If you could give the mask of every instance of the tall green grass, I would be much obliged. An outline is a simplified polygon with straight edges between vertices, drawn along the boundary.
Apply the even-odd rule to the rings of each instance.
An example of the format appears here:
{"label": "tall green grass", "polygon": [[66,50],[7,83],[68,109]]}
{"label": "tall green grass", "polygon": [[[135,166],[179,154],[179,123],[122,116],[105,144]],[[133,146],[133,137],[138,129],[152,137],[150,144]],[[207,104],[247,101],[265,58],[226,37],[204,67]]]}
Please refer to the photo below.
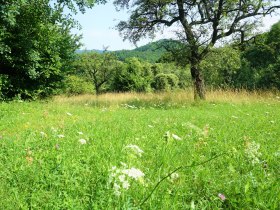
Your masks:
{"label": "tall green grass", "polygon": [[[208,101],[198,103],[192,102],[191,95],[178,92],[155,95],[129,94],[115,94],[98,96],[58,97],[51,101],[39,102],[18,102],[0,103],[0,205],[2,209],[279,209],[280,191],[279,187],[280,139],[280,101],[278,96],[269,93],[261,94],[252,94],[242,93],[238,96],[233,93],[212,93],[208,97]],[[129,169],[140,170],[145,176],[137,178],[128,177]],[[124,179],[129,186],[128,189],[123,188]],[[136,144],[144,153],[137,153]]]}

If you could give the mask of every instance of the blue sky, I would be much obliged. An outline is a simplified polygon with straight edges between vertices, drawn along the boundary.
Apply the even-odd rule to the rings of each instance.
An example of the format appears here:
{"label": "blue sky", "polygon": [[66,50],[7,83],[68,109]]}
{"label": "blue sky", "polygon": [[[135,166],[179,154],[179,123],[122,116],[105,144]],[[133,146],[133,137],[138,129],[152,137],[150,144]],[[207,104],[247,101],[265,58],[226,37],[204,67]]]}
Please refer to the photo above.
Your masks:
{"label": "blue sky", "polygon": [[[132,49],[136,46],[128,41],[124,42],[118,31],[114,28],[119,21],[128,19],[129,15],[124,11],[117,12],[113,4],[110,2],[105,5],[96,5],[93,9],[87,10],[86,14],[79,14],[73,17],[78,20],[82,27],[82,31],[74,30],[74,33],[78,33],[83,35],[82,43],[84,44],[83,49],[98,49],[102,50],[104,46],[109,46],[109,50]],[[143,40],[136,44],[140,46],[150,42],[152,40]]]}
{"label": "blue sky", "polygon": [[[86,14],[79,14],[75,16],[75,19],[79,21],[82,27],[81,31],[75,30],[72,32],[84,35],[83,36],[82,43],[84,44],[83,49],[97,49],[102,50],[104,46],[109,46],[108,50],[132,49],[136,46],[128,41],[123,41],[123,40],[116,29],[114,29],[115,25],[121,20],[128,20],[129,15],[124,11],[117,12],[114,6],[110,0],[106,5],[96,5],[93,9],[87,10]],[[147,39],[142,40],[136,45],[141,46],[150,42],[163,38],[169,38],[171,33],[167,32],[167,33],[159,35],[153,40]],[[267,31],[271,25],[280,19],[279,15],[278,17],[267,17],[264,22],[264,27]]]}

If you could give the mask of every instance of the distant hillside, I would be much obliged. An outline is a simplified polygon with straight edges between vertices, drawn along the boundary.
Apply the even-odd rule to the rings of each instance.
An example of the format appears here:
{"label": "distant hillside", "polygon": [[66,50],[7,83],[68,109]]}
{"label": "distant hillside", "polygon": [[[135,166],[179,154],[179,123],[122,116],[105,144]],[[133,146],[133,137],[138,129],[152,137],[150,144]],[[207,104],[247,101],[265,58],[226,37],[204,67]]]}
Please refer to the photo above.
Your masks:
{"label": "distant hillside", "polygon": [[164,47],[164,45],[170,40],[158,40],[160,41],[153,42],[143,46],[135,48],[136,49],[130,50],[126,50],[114,51],[119,60],[123,61],[127,58],[134,57],[138,58],[141,60],[147,61],[153,63],[155,63],[166,51]]}
{"label": "distant hillside", "polygon": [[[150,43],[140,47],[138,47],[132,50],[128,50],[108,51],[109,52],[114,53],[120,61],[124,61],[127,58],[135,57],[141,60],[153,63],[157,62],[166,51],[168,51],[164,48],[171,45],[173,45],[178,42],[172,40],[164,39],[158,41]],[[97,50],[95,49],[93,50],[77,50],[78,55],[79,54],[83,53],[92,52],[102,53],[105,51],[101,50]]]}

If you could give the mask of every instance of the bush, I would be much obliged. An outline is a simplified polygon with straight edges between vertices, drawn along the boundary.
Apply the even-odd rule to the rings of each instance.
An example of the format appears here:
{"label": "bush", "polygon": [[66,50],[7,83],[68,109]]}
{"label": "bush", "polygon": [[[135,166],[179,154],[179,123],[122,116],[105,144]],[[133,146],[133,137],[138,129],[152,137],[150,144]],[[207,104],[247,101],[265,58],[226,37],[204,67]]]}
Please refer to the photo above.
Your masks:
{"label": "bush", "polygon": [[172,90],[178,88],[179,79],[178,78],[175,74],[168,74],[160,73],[155,76],[154,81],[152,84],[153,88],[156,90],[161,91],[165,91]]}
{"label": "bush", "polygon": [[64,90],[62,91],[68,95],[75,95],[89,93],[93,93],[94,91],[94,89],[93,84],[80,77],[74,75],[70,75],[66,77],[64,81]]}
{"label": "bush", "polygon": [[111,90],[115,91],[119,91],[123,92],[127,91],[144,92],[149,92],[151,89],[151,84],[153,77],[153,75],[150,64],[145,62],[141,62],[136,58],[129,58],[121,65],[118,66],[116,70],[116,74],[112,82],[111,89]]}

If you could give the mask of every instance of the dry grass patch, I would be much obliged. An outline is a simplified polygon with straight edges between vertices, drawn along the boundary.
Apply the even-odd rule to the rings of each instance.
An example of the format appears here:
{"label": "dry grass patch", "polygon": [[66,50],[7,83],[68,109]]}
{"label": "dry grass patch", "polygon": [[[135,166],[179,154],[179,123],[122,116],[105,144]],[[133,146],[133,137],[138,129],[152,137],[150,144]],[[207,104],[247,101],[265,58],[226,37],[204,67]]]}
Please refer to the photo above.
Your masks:
{"label": "dry grass patch", "polygon": [[[72,96],[70,97],[61,95],[54,98],[54,102],[60,103],[89,105],[100,106],[120,106],[124,104],[134,102],[141,101],[141,103],[160,103],[183,104],[181,105],[191,104],[194,102],[193,95],[193,91],[190,89],[183,91],[166,92],[154,93],[137,93],[133,92],[121,93],[107,93],[99,95],[91,95],[91,94]],[[220,102],[243,103],[268,102],[270,103],[280,101],[280,95],[279,91],[250,91],[242,90],[211,90],[207,92],[207,97],[206,101],[213,102]]]}

